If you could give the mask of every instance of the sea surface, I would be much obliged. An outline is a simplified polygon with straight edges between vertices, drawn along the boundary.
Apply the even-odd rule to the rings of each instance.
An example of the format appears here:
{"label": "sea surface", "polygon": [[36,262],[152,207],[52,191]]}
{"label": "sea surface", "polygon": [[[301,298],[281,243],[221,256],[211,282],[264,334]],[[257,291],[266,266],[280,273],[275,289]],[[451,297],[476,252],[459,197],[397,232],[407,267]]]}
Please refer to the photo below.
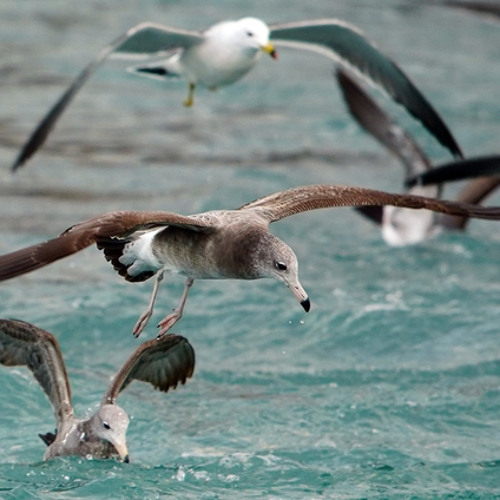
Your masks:
{"label": "sea surface", "polygon": [[[496,222],[472,221],[466,233],[444,233],[414,247],[390,248],[382,240],[379,229],[349,208],[313,211],[274,223],[271,230],[290,244],[299,258],[301,281],[311,297],[312,310],[306,315],[289,291],[277,281],[197,281],[191,291],[184,317],[173,330],[189,339],[196,352],[196,371],[186,385],[165,394],[136,381],[118,399],[131,417],[128,438],[131,464],[68,457],[43,463],[44,445],[37,435],[54,429],[51,407],[28,369],[0,367],[0,499],[123,499],[129,498],[236,499],[341,499],[500,498],[500,226]],[[269,23],[335,17],[354,24],[400,65],[446,120],[467,155],[500,153],[500,24],[494,19],[428,2],[404,0],[269,1],[219,0],[97,0],[75,1],[0,0],[0,254],[50,238],[74,223],[112,209],[159,209],[188,214],[211,209],[233,208],[275,191],[309,183],[343,183],[396,191],[402,190],[402,166],[359,128],[346,111],[328,59],[308,53],[282,48],[278,62],[266,57],[238,84],[212,92],[199,88],[193,109],[182,106],[188,90],[185,81],[160,82],[127,74],[124,61],[111,61],[98,70],[70,107],[39,154],[14,175],[9,169],[28,134],[73,78],[98,51],[127,28],[146,20],[189,29],[203,29],[220,20],[254,15]],[[185,280],[179,276],[168,277],[161,288],[153,320],[138,341],[130,330],[148,301],[152,283],[130,284],[118,276],[94,247],[0,286],[0,316],[27,320],[53,333],[60,342],[71,378],[75,411],[82,417],[95,410],[111,377],[142,340],[155,337],[155,323],[177,304]],[[410,131],[437,164],[451,159],[426,131],[382,93],[373,91],[380,104]],[[444,194],[452,198],[461,184],[447,187]],[[487,203],[500,206],[497,193]]]}

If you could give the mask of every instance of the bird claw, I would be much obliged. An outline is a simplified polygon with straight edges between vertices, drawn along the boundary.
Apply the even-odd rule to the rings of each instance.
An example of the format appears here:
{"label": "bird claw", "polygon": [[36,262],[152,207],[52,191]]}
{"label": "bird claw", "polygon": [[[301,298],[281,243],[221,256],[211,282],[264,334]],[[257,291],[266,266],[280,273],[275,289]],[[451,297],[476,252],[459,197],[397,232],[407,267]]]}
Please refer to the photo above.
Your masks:
{"label": "bird claw", "polygon": [[159,339],[165,335],[173,326],[180,318],[179,312],[175,311],[174,312],[162,319],[157,325],[160,330],[158,334],[157,339]]}
{"label": "bird claw", "polygon": [[146,311],[141,314],[141,315],[134,326],[132,332],[134,336],[134,337],[138,338],[146,326],[152,314],[150,311]]}

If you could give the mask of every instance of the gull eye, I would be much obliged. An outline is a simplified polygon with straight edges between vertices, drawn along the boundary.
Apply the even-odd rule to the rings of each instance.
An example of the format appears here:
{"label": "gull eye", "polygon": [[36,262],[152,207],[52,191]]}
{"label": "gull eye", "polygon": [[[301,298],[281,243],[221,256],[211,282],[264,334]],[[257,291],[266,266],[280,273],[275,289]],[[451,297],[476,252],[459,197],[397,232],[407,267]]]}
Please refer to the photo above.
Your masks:
{"label": "gull eye", "polygon": [[280,271],[285,271],[287,270],[287,266],[283,262],[275,261],[275,263],[274,264],[276,269]]}
{"label": "gull eye", "polygon": [[111,426],[105,421],[102,422],[103,427],[107,430],[111,429]]}
{"label": "gull eye", "polygon": [[246,33],[248,37],[253,37],[254,35],[254,33],[250,31],[246,31],[248,32]]}

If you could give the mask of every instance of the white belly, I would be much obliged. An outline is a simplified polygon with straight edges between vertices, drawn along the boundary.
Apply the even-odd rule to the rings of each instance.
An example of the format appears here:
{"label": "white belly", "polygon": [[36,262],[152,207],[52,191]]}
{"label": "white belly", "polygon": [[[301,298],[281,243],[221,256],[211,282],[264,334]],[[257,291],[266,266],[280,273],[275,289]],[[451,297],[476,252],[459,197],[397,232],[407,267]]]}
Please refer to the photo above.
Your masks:
{"label": "white belly", "polygon": [[209,88],[215,88],[233,83],[245,75],[256,63],[261,53],[260,51],[245,51],[236,47],[215,45],[208,42],[200,46],[194,47],[183,52],[180,59],[180,62],[184,68],[186,74],[190,81],[201,84]]}

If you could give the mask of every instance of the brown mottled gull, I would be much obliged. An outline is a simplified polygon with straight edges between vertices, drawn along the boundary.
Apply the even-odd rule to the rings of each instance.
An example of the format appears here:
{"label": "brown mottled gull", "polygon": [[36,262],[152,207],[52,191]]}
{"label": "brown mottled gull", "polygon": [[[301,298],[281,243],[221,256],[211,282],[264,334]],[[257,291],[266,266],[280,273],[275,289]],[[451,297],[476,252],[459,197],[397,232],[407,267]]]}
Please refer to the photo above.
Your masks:
{"label": "brown mottled gull", "polygon": [[195,361],[194,351],[187,339],[176,335],[166,335],[162,339],[149,341],[142,344],[125,363],[116,375],[107,390],[97,411],[89,419],[77,419],[74,414],[71,399],[71,388],[62,354],[56,338],[51,334],[29,323],[16,320],[0,319],[0,363],[7,366],[25,365],[30,369],[48,397],[53,407],[56,420],[56,433],[39,434],[48,447],[44,455],[44,460],[65,455],[89,456],[104,459],[117,455],[125,462],[130,461],[126,441],[126,433],[129,422],[126,412],[116,404],[118,394],[134,380],[148,382],[158,389],[165,392],[170,388],[175,388],[179,382],[183,384],[193,373]]}
{"label": "brown mottled gull", "polygon": [[268,277],[276,279],[286,284],[307,312],[310,307],[310,301],[298,278],[298,264],[296,255],[288,245],[269,232],[269,224],[289,216],[314,209],[348,206],[381,206],[388,205],[418,209],[425,209],[448,214],[488,219],[500,219],[500,207],[484,207],[405,194],[395,194],[359,187],[320,184],[299,187],[275,193],[247,204],[235,210],[216,210],[188,216],[159,211],[120,211],[107,213],[74,225],[54,239],[0,256],[0,281],[12,278],[39,268],[94,244],[104,251],[105,257],[126,280],[134,282],[156,277],[149,305],[132,329],[136,337],[143,330],[152,313],[159,285],[166,272],[183,274],[187,277],[181,301],[175,310],[159,322],[161,336],[181,318],[188,292],[195,279],[254,279]]}

